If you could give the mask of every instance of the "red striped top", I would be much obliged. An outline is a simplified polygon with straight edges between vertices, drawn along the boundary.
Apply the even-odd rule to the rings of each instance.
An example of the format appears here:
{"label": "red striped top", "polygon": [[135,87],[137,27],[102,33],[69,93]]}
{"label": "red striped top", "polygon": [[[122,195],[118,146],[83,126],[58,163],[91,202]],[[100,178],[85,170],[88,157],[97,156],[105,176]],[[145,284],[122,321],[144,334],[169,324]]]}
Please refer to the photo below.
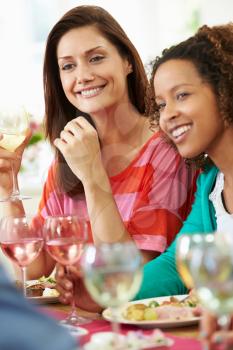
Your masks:
{"label": "red striped top", "polygon": [[[143,250],[149,250],[163,252],[172,241],[180,229],[183,222],[190,210],[195,189],[196,173],[192,168],[188,168],[173,146],[167,143],[158,131],[149,139],[132,162],[121,172],[114,176],[110,177],[112,192],[124,224],[139,248]],[[64,193],[56,186],[55,175],[56,164],[54,161],[49,170],[47,179],[45,183],[39,208],[39,216],[42,220],[49,215],[53,215],[76,214],[87,219],[89,221],[85,198],[85,194],[80,194],[73,198]],[[90,227],[89,237],[89,241],[93,240]]]}

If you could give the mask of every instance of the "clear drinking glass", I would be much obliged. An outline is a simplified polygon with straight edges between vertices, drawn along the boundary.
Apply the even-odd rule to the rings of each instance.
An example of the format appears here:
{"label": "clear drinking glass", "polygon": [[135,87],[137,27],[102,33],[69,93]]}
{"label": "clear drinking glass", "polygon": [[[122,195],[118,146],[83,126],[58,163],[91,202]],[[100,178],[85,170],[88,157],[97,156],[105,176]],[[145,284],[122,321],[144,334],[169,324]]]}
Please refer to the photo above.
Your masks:
{"label": "clear drinking glass", "polygon": [[182,280],[188,289],[192,289],[194,286],[193,278],[190,270],[190,266],[195,246],[200,244],[201,239],[203,238],[198,234],[182,234],[177,237],[176,252],[176,262],[177,270]]}
{"label": "clear drinking glass", "polygon": [[[68,274],[69,272],[69,266],[71,266],[78,262],[83,252],[84,246],[87,240],[87,225],[86,221],[80,219],[76,216],[71,215],[63,216],[49,216],[45,219],[44,228],[44,236],[46,248],[47,252],[59,263],[66,267]],[[90,319],[85,318],[78,315],[76,310],[75,301],[75,297],[73,296],[71,307],[71,311],[68,316],[62,323],[69,325],[77,325],[84,324],[90,322]],[[73,294],[75,290],[75,280],[73,280],[74,287]]]}
{"label": "clear drinking glass", "polygon": [[[29,115],[23,106],[18,106],[13,109],[1,110],[0,115],[0,133],[3,134],[3,138],[0,141],[0,147],[1,147],[13,153],[23,142],[25,140],[27,131],[29,127]],[[14,171],[14,164],[15,163],[11,162],[12,182],[12,192],[10,196],[6,198],[0,199],[0,203],[1,202],[12,200],[19,200],[30,199],[30,197],[21,195],[18,187],[18,183],[17,178]]]}
{"label": "clear drinking glass", "polygon": [[114,349],[124,349],[124,345],[121,345],[119,334],[119,324],[117,320],[117,308],[127,302],[135,296],[140,286],[142,279],[142,258],[140,252],[133,242],[120,243],[108,244],[106,243],[96,246],[90,244],[86,246],[84,253],[81,259],[81,264],[84,275],[84,282],[87,289],[94,300],[100,305],[104,307],[109,307],[111,311]]}
{"label": "clear drinking glass", "polygon": [[[221,330],[224,331],[228,330],[230,322],[230,316],[233,311],[233,242],[232,237],[224,233],[218,233],[214,234],[197,235],[200,243],[194,247],[190,267],[190,269],[199,300],[204,307],[217,317],[217,322]],[[222,350],[227,348],[226,344],[223,344]]]}
{"label": "clear drinking glass", "polygon": [[0,224],[0,245],[3,252],[10,259],[21,268],[22,274],[22,281],[24,296],[26,296],[26,267],[32,263],[38,256],[42,249],[43,245],[43,241],[41,225],[31,216],[16,217],[12,217],[8,216],[1,219]]}

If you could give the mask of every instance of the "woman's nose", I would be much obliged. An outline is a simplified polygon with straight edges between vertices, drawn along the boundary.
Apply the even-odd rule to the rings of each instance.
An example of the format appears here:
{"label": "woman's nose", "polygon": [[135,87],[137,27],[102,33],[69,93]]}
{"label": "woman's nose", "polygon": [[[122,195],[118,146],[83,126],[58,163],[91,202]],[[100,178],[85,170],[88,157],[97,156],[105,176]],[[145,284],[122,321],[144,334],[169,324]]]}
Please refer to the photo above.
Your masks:
{"label": "woman's nose", "polygon": [[162,113],[164,119],[167,121],[175,119],[178,115],[179,113],[174,103],[169,103],[168,105],[167,103]]}
{"label": "woman's nose", "polygon": [[86,83],[86,82],[94,80],[94,75],[90,68],[85,65],[79,65],[81,66],[77,67],[76,74],[76,79],[79,84]]}

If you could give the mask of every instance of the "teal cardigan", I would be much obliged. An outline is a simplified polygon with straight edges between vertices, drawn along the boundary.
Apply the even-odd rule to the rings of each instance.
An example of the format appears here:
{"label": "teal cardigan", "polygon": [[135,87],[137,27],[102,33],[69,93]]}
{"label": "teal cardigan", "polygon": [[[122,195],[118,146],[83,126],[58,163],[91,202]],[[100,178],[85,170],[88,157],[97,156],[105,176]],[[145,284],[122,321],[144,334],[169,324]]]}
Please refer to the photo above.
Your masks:
{"label": "teal cardigan", "polygon": [[[176,252],[176,238],[174,241],[165,252],[155,259],[144,265],[144,273],[141,288],[135,299],[141,299],[160,296],[184,294],[188,292],[179,277],[176,267],[175,250]],[[195,196],[195,200],[191,211],[178,235],[185,233],[197,233],[212,232],[216,230],[216,222],[215,211],[211,201],[209,199],[209,195],[213,188],[218,171],[216,167],[213,166],[198,176],[197,185],[197,190]]]}

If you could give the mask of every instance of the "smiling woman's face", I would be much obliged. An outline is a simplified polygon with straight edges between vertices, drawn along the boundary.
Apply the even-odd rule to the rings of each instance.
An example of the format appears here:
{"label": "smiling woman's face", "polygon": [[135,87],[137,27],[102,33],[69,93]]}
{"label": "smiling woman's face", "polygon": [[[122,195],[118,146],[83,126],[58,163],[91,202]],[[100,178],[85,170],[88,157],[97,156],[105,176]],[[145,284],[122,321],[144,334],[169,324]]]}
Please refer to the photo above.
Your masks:
{"label": "smiling woman's face", "polygon": [[127,59],[122,58],[115,46],[109,41],[93,26],[87,26],[79,28],[73,29],[64,34],[58,43],[57,52],[57,57],[61,82],[67,99],[78,109],[91,115],[98,113],[98,111],[129,101],[127,82],[127,76],[131,71],[131,66]]}
{"label": "smiling woman's face", "polygon": [[210,158],[223,134],[224,124],[219,112],[215,95],[210,85],[202,80],[195,66],[191,61],[178,59],[171,59],[160,65],[155,74],[154,81],[155,98],[160,112],[160,125],[162,129],[175,144],[180,154],[186,158],[192,158],[204,153],[208,153]]}

